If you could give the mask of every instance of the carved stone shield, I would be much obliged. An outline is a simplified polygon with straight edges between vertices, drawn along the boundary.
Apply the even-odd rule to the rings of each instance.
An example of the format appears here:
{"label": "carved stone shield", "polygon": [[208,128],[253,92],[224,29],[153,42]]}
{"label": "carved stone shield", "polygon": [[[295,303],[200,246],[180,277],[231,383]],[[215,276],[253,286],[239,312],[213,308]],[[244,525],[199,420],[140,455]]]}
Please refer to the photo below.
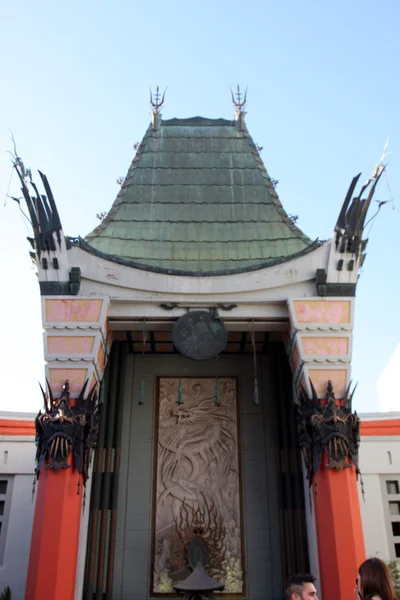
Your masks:
{"label": "carved stone shield", "polygon": [[227,340],[227,332],[221,320],[212,313],[204,311],[194,311],[188,313],[180,318],[174,325],[172,333],[172,337],[174,345],[181,354],[190,358],[198,360],[203,360],[212,358],[216,356],[225,348]]}

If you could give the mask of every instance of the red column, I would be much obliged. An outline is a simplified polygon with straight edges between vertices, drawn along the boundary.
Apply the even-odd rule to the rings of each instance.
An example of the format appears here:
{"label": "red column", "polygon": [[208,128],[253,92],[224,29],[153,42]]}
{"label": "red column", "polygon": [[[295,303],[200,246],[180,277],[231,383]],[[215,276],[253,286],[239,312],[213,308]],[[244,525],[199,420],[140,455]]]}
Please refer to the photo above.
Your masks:
{"label": "red column", "polygon": [[[74,600],[81,510],[82,495],[77,493],[78,474],[75,468],[64,469],[58,473],[52,469],[42,468],[38,488],[33,526],[25,600]],[[71,464],[71,456],[68,463]]]}
{"label": "red column", "polygon": [[365,560],[365,551],[358,494],[356,475],[354,467],[344,469],[340,472],[326,467],[327,459],[325,455],[321,467],[315,480],[314,491],[314,501],[317,531],[319,562],[323,600],[351,600],[355,597],[353,593],[359,565]]}

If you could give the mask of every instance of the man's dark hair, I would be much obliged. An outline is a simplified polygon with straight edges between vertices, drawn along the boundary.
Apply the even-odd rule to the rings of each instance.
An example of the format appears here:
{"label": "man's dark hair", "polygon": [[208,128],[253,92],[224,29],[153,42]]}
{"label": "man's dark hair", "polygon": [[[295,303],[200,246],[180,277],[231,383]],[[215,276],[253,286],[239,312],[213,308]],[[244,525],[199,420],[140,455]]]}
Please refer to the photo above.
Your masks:
{"label": "man's dark hair", "polygon": [[314,583],[316,579],[312,574],[308,573],[301,573],[290,577],[285,584],[284,593],[285,600],[291,600],[292,593],[295,593],[301,597],[304,588],[304,584],[309,583]]}

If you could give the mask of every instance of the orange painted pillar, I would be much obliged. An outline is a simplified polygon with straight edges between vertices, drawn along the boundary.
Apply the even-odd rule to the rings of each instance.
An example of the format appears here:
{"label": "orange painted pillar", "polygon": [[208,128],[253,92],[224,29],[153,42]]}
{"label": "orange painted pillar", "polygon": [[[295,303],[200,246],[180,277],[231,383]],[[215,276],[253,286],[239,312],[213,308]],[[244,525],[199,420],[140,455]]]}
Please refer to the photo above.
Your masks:
{"label": "orange painted pillar", "polygon": [[[77,494],[77,487],[79,474],[74,467],[63,469],[58,473],[53,469],[48,469],[44,466],[41,470],[37,495],[33,526],[25,600],[74,600],[81,510],[82,497],[81,493]],[[71,455],[67,463],[71,465]],[[82,480],[80,488],[82,491]]]}
{"label": "orange painted pillar", "polygon": [[355,579],[360,565],[365,559],[365,551],[356,476],[354,465],[339,472],[326,467],[328,457],[324,454],[321,467],[315,479],[314,492],[314,501],[318,546],[319,562],[323,600],[352,600],[354,596]]}

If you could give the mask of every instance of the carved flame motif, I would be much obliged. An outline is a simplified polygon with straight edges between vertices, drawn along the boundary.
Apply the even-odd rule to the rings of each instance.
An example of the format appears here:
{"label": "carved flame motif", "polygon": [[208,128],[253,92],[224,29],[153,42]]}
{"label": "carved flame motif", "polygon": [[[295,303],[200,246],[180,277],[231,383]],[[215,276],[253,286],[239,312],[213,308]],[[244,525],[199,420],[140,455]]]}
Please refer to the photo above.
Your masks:
{"label": "carved flame motif", "polygon": [[203,506],[203,510],[199,507],[195,509],[183,503],[181,508],[179,520],[176,523],[176,530],[172,537],[171,569],[179,571],[189,567],[189,559],[187,553],[187,549],[191,541],[195,539],[200,539],[205,542],[209,555],[207,563],[202,565],[206,568],[210,567],[212,570],[221,571],[223,566],[223,561],[225,557],[225,529],[218,515],[214,505],[209,506],[205,500]]}
{"label": "carved flame motif", "polygon": [[350,467],[352,462],[356,468],[357,473],[359,473],[358,458],[360,420],[356,412],[351,413],[351,402],[354,391],[350,396],[348,388],[345,400],[339,402],[335,397],[331,381],[329,381],[324,406],[319,400],[311,381],[312,396],[310,399],[305,390],[301,389],[299,400],[297,425],[299,444],[303,452],[307,470],[307,476],[311,485],[320,467],[324,451],[328,458],[327,468],[334,468],[338,471]]}
{"label": "carved flame motif", "polygon": [[173,583],[184,580],[189,574],[187,546],[196,538],[203,541],[209,556],[208,573],[219,582],[224,584],[226,593],[240,593],[243,587],[242,574],[241,534],[238,447],[238,432],[235,378],[219,377],[220,405],[216,406],[216,378],[182,378],[182,404],[178,405],[179,378],[160,378],[158,428],[154,549],[153,592],[159,593],[173,593]]}

